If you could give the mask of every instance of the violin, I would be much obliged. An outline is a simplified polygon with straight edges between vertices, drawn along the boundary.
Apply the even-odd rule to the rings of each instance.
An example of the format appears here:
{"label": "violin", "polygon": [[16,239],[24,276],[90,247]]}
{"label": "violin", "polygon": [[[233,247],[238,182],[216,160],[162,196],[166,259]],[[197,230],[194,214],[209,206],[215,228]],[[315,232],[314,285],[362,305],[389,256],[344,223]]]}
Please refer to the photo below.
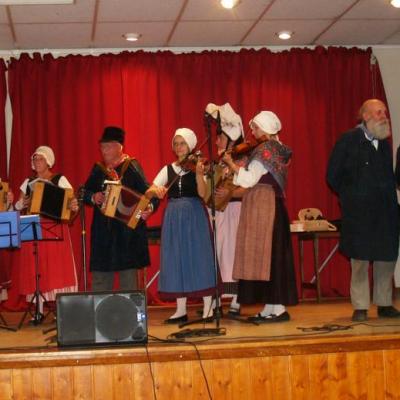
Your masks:
{"label": "violin", "polygon": [[268,140],[268,137],[265,135],[261,136],[261,137],[251,141],[246,141],[236,145],[226,151],[228,153],[234,158],[238,156],[246,155],[250,153],[253,150],[260,144]]}
{"label": "violin", "polygon": [[199,160],[202,160],[205,166],[209,165],[209,161],[205,158],[204,158],[202,153],[199,149],[197,151],[193,153],[189,153],[185,158],[177,163],[177,165],[181,167],[183,171],[189,171],[196,172],[196,166]]}

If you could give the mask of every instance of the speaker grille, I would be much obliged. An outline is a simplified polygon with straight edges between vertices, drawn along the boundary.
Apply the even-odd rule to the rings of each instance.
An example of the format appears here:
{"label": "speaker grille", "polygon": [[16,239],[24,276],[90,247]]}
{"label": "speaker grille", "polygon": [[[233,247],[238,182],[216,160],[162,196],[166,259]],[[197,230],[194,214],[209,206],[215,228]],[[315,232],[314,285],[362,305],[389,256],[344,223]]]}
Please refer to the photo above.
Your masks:
{"label": "speaker grille", "polygon": [[118,344],[138,344],[147,342],[147,322],[146,299],[143,291],[130,291],[126,292],[94,292],[57,294],[57,338],[59,346],[76,346]]}
{"label": "speaker grille", "polygon": [[128,298],[118,295],[113,295],[102,300],[97,306],[95,315],[96,325],[99,332],[104,337],[111,340],[122,340],[131,337],[137,326],[137,316],[138,310],[134,303]]}

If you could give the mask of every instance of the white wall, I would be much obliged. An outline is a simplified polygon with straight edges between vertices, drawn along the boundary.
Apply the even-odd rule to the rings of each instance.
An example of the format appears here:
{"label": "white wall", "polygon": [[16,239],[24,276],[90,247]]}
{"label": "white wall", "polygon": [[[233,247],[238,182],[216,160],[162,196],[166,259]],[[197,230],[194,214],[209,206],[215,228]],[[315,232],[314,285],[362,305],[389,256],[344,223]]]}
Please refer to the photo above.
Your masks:
{"label": "white wall", "polygon": [[384,85],[390,113],[393,138],[393,150],[395,156],[397,148],[400,144],[400,47],[386,48],[382,48],[378,47],[373,49],[373,53],[378,60]]}

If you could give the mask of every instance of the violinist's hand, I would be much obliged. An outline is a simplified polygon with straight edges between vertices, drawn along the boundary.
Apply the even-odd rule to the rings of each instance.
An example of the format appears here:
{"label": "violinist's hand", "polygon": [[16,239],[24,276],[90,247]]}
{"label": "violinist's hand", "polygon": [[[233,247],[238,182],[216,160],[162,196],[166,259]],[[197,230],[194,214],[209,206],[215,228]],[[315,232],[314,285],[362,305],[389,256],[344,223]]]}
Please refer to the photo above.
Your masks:
{"label": "violinist's hand", "polygon": [[164,198],[167,192],[167,188],[163,186],[155,186],[153,185],[147,190],[145,194],[146,196],[155,197],[162,199]]}
{"label": "violinist's hand", "polygon": [[14,202],[14,193],[13,195],[12,191],[9,191],[7,194],[6,198],[7,204],[10,204]]}
{"label": "violinist's hand", "polygon": [[103,192],[97,192],[92,195],[92,203],[97,205],[101,205],[105,200],[105,196]]}
{"label": "violinist's hand", "polygon": [[230,153],[227,152],[223,155],[222,159],[225,163],[234,173],[238,173],[240,167],[237,165],[235,163],[232,158]]}
{"label": "violinist's hand", "polygon": [[71,211],[76,212],[79,210],[78,200],[75,198],[73,198],[70,203],[70,207]]}
{"label": "violinist's hand", "polygon": [[229,191],[228,189],[221,187],[219,187],[215,189],[215,198],[222,199],[226,197],[228,195]]}
{"label": "violinist's hand", "polygon": [[230,153],[226,152],[225,152],[222,157],[222,159],[225,163],[227,165],[232,169],[232,165],[234,165],[234,163]]}
{"label": "violinist's hand", "polygon": [[205,168],[203,160],[200,158],[199,158],[196,164],[196,174],[199,175],[203,176],[205,173]]}

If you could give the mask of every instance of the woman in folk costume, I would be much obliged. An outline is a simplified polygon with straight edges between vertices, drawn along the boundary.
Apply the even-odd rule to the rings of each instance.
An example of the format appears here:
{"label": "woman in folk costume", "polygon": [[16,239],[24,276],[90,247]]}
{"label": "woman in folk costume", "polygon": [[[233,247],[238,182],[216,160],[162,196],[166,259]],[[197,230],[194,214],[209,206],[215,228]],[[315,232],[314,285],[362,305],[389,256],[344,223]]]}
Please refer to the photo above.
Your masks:
{"label": "woman in folk costume", "polygon": [[168,192],[168,202],[162,224],[160,265],[159,288],[160,297],[167,299],[177,299],[177,308],[175,313],[164,322],[169,324],[185,322],[188,320],[186,305],[187,297],[198,298],[203,296],[203,318],[205,322],[209,322],[213,319],[209,314],[211,310],[212,295],[215,291],[215,273],[211,238],[207,214],[201,198],[204,194],[204,166],[201,162],[197,163],[195,173],[186,169],[180,164],[195,147],[197,142],[197,138],[193,131],[187,128],[181,128],[176,130],[172,143],[173,150],[177,158],[175,162],[163,167],[154,180],[153,184],[149,190],[161,198]]}
{"label": "woman in folk costume", "polygon": [[[75,264],[69,228],[67,224],[60,223],[56,226],[54,221],[42,216],[40,218],[41,223],[42,239],[38,243],[38,262],[40,277],[40,289],[46,300],[55,300],[56,292],[69,292],[77,290],[77,284]],[[52,149],[47,146],[39,146],[31,156],[31,166],[35,173],[32,177],[25,179],[20,188],[20,196],[15,205],[16,209],[22,212],[26,211],[30,203],[35,181],[42,181],[49,182],[64,189],[73,188],[66,177],[61,174],[56,174],[51,171],[56,160]],[[35,262],[33,242],[24,242],[21,250],[15,253],[15,259],[13,263],[13,279],[20,294],[29,295],[35,292]],[[79,209],[76,197],[70,203],[71,210],[75,212]],[[55,241],[56,236],[60,239]]]}
{"label": "woman in folk costume", "polygon": [[[223,285],[222,286],[222,293],[223,297],[232,297],[228,313],[233,316],[240,316],[240,305],[237,301],[238,283],[232,276],[236,244],[236,238],[240,216],[241,202],[245,189],[239,187],[235,187],[229,182],[231,171],[225,164],[220,162],[216,168],[223,167],[223,177],[220,185],[216,185],[215,194],[216,203],[220,199],[228,198],[226,208],[222,211],[216,211],[215,215],[216,237],[216,248],[219,268]],[[243,129],[241,117],[233,110],[229,103],[219,106],[211,103],[206,106],[206,112],[219,122],[221,129],[217,129],[217,134],[216,143],[218,155],[221,156],[226,151],[243,141]],[[243,161],[235,160],[237,165],[243,165]],[[212,306],[215,308],[215,301]]]}
{"label": "woman in folk costume", "polygon": [[224,160],[230,167],[235,174],[233,183],[249,189],[243,197],[237,240],[234,265],[233,277],[239,280],[238,301],[243,304],[265,303],[264,309],[255,316],[249,317],[250,321],[265,323],[288,321],[290,317],[284,306],[297,304],[298,300],[290,232],[290,226],[284,199],[284,191],[286,183],[288,166],[292,153],[291,149],[279,141],[278,133],[281,129],[281,122],[273,112],[267,111],[262,111],[249,122],[253,134],[261,143],[252,151],[245,167],[240,167],[235,164],[229,154],[224,155]]}

